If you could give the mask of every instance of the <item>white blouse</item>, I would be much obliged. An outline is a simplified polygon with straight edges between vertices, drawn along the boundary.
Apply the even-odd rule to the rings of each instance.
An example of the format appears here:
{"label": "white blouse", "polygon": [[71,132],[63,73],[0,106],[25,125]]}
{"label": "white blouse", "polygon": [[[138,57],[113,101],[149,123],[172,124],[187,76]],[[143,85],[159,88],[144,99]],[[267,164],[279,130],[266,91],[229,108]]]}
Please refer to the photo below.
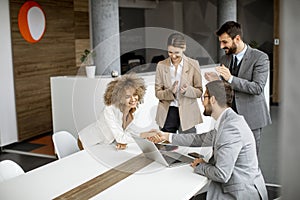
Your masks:
{"label": "white blouse", "polygon": [[123,113],[117,108],[113,105],[109,106],[105,106],[103,111],[100,115],[98,120],[80,131],[79,134],[79,138],[84,148],[97,144],[109,144],[115,141],[119,143],[125,144],[134,142],[133,137],[132,139],[131,134],[138,135],[138,129],[134,123],[134,119],[130,123],[124,131],[122,124],[122,119]]}

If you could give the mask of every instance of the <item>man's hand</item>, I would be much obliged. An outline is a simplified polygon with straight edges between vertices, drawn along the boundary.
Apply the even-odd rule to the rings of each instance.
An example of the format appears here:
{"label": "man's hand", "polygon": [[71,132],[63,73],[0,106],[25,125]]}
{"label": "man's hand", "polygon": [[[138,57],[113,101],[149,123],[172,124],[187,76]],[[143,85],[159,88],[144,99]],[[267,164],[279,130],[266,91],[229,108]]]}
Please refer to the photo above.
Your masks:
{"label": "man's hand", "polygon": [[160,132],[155,135],[151,137],[148,137],[147,139],[152,142],[154,143],[158,143],[168,141],[169,139],[169,133],[160,131]]}
{"label": "man's hand", "polygon": [[205,72],[204,76],[206,80],[210,82],[210,81],[219,80],[219,77],[217,73],[213,72]]}
{"label": "man's hand", "polygon": [[117,143],[116,145],[116,149],[119,150],[123,150],[127,148],[127,144]]}
{"label": "man's hand", "polygon": [[151,129],[150,131],[144,132],[140,134],[140,137],[145,139],[148,138],[149,138],[156,135],[161,131],[156,129]]}
{"label": "man's hand", "polygon": [[194,159],[194,160],[190,165],[194,168],[200,163],[207,163],[201,158],[198,158]]}
{"label": "man's hand", "polygon": [[158,143],[166,141],[168,141],[169,137],[169,133],[163,132],[159,130],[155,129],[153,129],[147,132],[144,132],[140,134],[140,137],[147,139],[152,142],[154,143]]}
{"label": "man's hand", "polygon": [[216,70],[220,75],[221,76],[225,79],[224,80],[228,81],[232,75],[231,74],[229,69],[222,64],[221,66],[217,67],[216,66]]}

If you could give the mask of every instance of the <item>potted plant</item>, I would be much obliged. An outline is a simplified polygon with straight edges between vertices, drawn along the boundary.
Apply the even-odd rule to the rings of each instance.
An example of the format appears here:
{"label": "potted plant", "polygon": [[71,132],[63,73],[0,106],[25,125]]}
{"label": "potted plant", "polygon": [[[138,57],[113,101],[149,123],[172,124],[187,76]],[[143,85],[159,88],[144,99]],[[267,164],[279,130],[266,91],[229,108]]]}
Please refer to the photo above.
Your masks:
{"label": "potted plant", "polygon": [[93,78],[95,77],[95,73],[96,67],[94,64],[94,58],[95,54],[94,52],[87,49],[85,49],[83,54],[81,56],[80,60],[85,67],[87,77],[89,78]]}

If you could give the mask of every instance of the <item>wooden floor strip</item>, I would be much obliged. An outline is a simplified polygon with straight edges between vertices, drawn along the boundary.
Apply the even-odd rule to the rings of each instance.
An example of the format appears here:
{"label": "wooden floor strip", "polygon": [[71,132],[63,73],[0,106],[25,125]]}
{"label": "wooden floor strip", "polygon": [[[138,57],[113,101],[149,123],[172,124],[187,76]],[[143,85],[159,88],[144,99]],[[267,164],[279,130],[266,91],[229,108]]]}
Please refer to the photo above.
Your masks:
{"label": "wooden floor strip", "polygon": [[96,195],[115,184],[141,169],[153,162],[153,161],[148,159],[142,154],[139,155],[108,171],[73,189],[61,195],[54,199],[60,200],[75,199],[88,199]]}

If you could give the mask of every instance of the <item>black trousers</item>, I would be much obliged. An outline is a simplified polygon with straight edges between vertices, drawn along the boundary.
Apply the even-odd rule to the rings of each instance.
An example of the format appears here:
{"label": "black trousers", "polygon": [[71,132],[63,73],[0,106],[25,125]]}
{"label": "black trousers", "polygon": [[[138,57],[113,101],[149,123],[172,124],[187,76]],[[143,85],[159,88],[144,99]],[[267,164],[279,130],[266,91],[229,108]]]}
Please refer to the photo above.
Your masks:
{"label": "black trousers", "polygon": [[172,106],[170,106],[169,109],[165,123],[163,128],[160,129],[165,132],[176,133],[178,129],[179,134],[180,133],[196,133],[196,128],[194,127],[190,129],[183,131],[182,130],[180,124],[180,120],[179,111],[178,107]]}

